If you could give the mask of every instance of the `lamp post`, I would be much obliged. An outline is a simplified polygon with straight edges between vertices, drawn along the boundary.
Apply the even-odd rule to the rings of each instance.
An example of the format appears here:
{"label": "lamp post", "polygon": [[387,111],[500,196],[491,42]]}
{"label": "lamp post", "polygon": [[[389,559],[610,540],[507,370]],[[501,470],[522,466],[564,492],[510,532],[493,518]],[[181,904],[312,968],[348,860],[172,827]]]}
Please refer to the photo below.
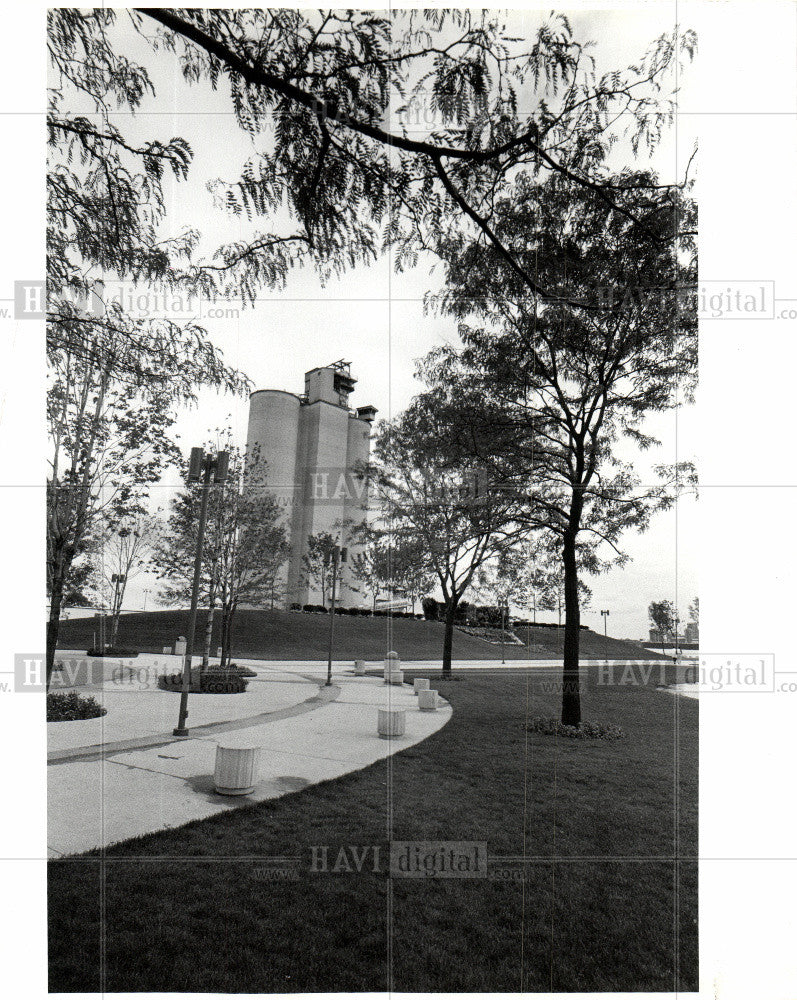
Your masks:
{"label": "lamp post", "polygon": [[150,588],[144,588],[143,591],[144,599],[143,606],[143,610],[146,611],[147,602],[147,598],[150,592]]}
{"label": "lamp post", "polygon": [[325,564],[329,565],[330,558],[332,565],[331,600],[329,614],[328,664],[326,686],[332,686],[332,666],[334,635],[334,626],[336,599],[336,587],[339,562],[347,562],[347,549],[335,545],[325,558]]}
{"label": "lamp post", "polygon": [[607,637],[607,622],[610,611],[608,610],[601,610],[600,613],[603,619],[604,623],[604,632],[605,640]]}
{"label": "lamp post", "polygon": [[205,454],[202,448],[192,448],[190,458],[187,482],[192,483],[203,482],[197,533],[197,542],[192,589],[191,606],[186,651],[183,670],[183,682],[180,701],[178,725],[173,731],[174,736],[188,736],[188,730],[185,724],[188,714],[188,697],[191,679],[191,668],[193,648],[196,630],[198,596],[202,565],[203,547],[208,501],[211,479],[217,484],[225,483],[227,477],[229,462],[228,452],[220,452],[216,455]]}

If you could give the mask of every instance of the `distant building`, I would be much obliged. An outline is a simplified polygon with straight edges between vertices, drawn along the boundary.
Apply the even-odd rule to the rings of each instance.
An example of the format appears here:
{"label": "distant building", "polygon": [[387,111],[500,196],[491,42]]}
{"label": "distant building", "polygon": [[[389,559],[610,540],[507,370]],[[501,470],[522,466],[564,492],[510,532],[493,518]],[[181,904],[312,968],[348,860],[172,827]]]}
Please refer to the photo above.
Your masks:
{"label": "distant building", "polygon": [[371,405],[352,410],[348,401],[356,383],[348,363],[342,360],[306,372],[304,395],[274,389],[260,390],[250,395],[247,450],[251,455],[256,447],[266,466],[265,485],[285,508],[285,525],[290,546],[290,558],[283,571],[280,590],[285,594],[285,604],[321,604],[321,589],[306,576],[304,562],[309,537],[327,531],[348,548],[348,562],[341,565],[338,604],[348,606],[368,604],[367,596],[355,590],[350,561],[361,549],[351,541],[350,529],[366,520],[368,507],[367,484],[355,471],[358,464],[369,461],[371,429],[377,410]]}

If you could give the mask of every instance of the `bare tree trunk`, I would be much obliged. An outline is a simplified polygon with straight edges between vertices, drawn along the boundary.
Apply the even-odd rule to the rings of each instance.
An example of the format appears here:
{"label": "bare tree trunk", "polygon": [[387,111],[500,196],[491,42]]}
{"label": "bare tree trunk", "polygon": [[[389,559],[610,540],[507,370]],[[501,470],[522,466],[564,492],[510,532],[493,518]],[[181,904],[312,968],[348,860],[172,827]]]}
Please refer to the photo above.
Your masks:
{"label": "bare tree trunk", "polygon": [[117,648],[118,642],[118,635],[121,612],[126,585],[117,585],[118,589],[116,595],[112,625],[111,640],[110,645]]}
{"label": "bare tree trunk", "polygon": [[231,606],[227,626],[228,633],[227,636],[227,666],[230,665],[232,658],[233,624],[233,620],[236,608],[235,602]]}
{"label": "bare tree trunk", "polygon": [[201,672],[208,670],[211,651],[213,626],[216,598],[215,563],[211,570],[211,576],[208,600],[208,611],[207,615],[203,656],[201,667]]}
{"label": "bare tree trunk", "polygon": [[62,603],[65,572],[62,565],[63,559],[59,557],[52,577],[49,614],[46,632],[46,687],[49,691],[54,662],[55,652],[57,645],[60,623],[60,614]]}
{"label": "bare tree trunk", "polygon": [[226,666],[229,661],[229,621],[230,609],[228,604],[223,604],[222,609],[221,636],[221,655],[220,666]]}
{"label": "bare tree trunk", "polygon": [[565,610],[565,628],[564,637],[562,705],[561,723],[565,725],[578,726],[581,720],[579,665],[580,623],[580,614],[578,590],[578,573],[576,555],[576,529],[571,525],[564,534],[563,547]]}
{"label": "bare tree trunk", "polygon": [[442,673],[444,677],[450,677],[452,672],[452,660],[453,638],[454,622],[456,614],[458,599],[451,598],[447,601],[446,608],[443,653]]}
{"label": "bare tree trunk", "polygon": [[203,655],[201,667],[201,671],[206,671],[209,667],[209,661],[211,654],[213,626],[214,622],[215,604],[210,604],[207,615]]}

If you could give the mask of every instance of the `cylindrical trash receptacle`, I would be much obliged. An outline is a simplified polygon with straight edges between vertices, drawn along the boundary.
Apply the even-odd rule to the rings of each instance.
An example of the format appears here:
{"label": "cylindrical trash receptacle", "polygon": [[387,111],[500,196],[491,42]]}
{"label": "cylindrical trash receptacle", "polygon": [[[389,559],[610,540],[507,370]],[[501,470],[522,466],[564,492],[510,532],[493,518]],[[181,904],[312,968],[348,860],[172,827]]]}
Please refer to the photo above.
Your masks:
{"label": "cylindrical trash receptacle", "polygon": [[420,691],[424,690],[425,691],[430,689],[430,680],[427,678],[419,678],[415,677],[413,682],[414,692],[417,695]]}
{"label": "cylindrical trash receptacle", "polygon": [[398,655],[395,651],[390,651],[385,658],[384,663],[384,677],[387,681],[389,674],[400,669],[400,659]]}
{"label": "cylindrical trash receptacle", "polygon": [[354,672],[355,676],[365,676],[365,662],[359,659],[354,661]]}
{"label": "cylindrical trash receptacle", "polygon": [[214,781],[217,793],[228,795],[245,795],[253,792],[256,782],[261,747],[226,747],[219,745],[216,752]]}
{"label": "cylindrical trash receptacle", "polygon": [[421,711],[435,711],[438,706],[438,694],[436,690],[420,690],[418,693],[418,706]]}
{"label": "cylindrical trash receptacle", "polygon": [[398,669],[391,672],[385,676],[385,683],[393,685],[403,685],[403,670]]}
{"label": "cylindrical trash receptacle", "polygon": [[378,735],[382,738],[388,739],[403,736],[406,730],[406,710],[402,709],[378,709]]}

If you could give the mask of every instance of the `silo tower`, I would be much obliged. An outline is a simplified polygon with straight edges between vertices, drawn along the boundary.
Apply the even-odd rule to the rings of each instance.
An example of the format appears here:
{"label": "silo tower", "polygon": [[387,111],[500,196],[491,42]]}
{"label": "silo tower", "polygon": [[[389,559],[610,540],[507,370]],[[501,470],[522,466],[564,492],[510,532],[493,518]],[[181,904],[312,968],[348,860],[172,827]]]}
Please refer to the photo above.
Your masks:
{"label": "silo tower", "polygon": [[368,503],[366,484],[356,473],[358,463],[367,463],[370,453],[371,427],[377,411],[372,405],[351,409],[348,400],[356,384],[349,362],[342,360],[305,372],[305,391],[303,396],[277,389],[260,390],[251,394],[247,446],[250,455],[255,449],[266,466],[264,484],[284,508],[284,521],[290,546],[290,558],[283,570],[280,589],[285,604],[321,604],[321,590],[307,575],[304,562],[309,537],[328,532],[349,549],[349,562],[342,566],[338,599],[342,606],[366,606],[368,597],[357,590],[351,571],[351,561],[360,549],[352,537],[352,528],[367,519]]}

